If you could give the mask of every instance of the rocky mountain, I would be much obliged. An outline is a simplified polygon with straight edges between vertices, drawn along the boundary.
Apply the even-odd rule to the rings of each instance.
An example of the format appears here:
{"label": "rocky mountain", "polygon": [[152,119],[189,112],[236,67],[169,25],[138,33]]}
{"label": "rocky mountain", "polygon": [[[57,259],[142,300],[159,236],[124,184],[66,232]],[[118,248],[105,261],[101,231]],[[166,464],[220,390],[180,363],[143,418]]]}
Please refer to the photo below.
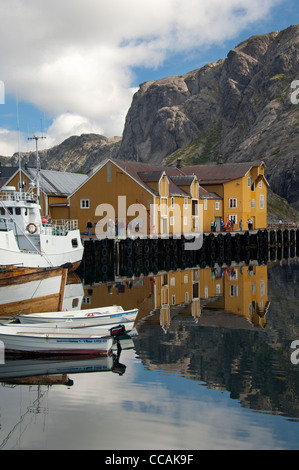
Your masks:
{"label": "rocky mountain", "polygon": [[299,135],[299,106],[296,92],[297,80],[299,85],[299,24],[282,31],[251,37],[229,52],[227,58],[212,63],[181,76],[175,76],[141,84],[139,90],[134,96],[132,104],[128,112],[119,154],[124,159],[137,159],[146,162],[175,164],[178,157],[182,158],[184,164],[204,163],[216,160],[221,153],[224,161],[233,162],[263,160],[267,166],[266,174],[272,189],[295,206],[299,207],[299,153],[298,149]]}
{"label": "rocky mountain", "polygon": [[[215,162],[221,153],[224,161],[235,162],[262,160],[267,164],[266,176],[273,191],[286,199],[294,207],[299,208],[299,150],[299,24],[282,31],[251,37],[230,51],[227,57],[181,76],[175,76],[143,83],[133,98],[132,104],[127,114],[123,136],[109,139],[103,136],[91,134],[71,137],[58,146],[40,153],[42,166],[58,170],[87,172],[104,158],[109,157],[175,165],[179,157],[184,164]],[[35,153],[24,155],[23,160],[35,165]],[[18,157],[14,156],[10,163],[15,164]]]}
{"label": "rocky mountain", "polygon": [[[118,153],[121,141],[121,137],[108,138],[101,135],[93,134],[83,134],[80,136],[74,136],[70,137],[58,145],[49,149],[39,151],[39,155],[42,168],[45,168],[60,171],[78,172],[87,173],[101,161],[107,158],[116,158]],[[22,163],[32,167],[36,166],[36,152],[22,153],[21,155],[22,159]],[[18,166],[18,154],[15,154],[10,160],[10,164],[13,166]]]}

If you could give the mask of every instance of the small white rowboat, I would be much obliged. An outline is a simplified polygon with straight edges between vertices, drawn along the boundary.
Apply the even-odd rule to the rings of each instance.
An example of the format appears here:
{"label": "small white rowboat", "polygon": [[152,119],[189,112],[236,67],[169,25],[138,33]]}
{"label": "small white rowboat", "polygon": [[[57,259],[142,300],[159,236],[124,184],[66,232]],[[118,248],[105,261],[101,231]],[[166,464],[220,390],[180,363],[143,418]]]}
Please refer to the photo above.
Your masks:
{"label": "small white rowboat", "polygon": [[125,329],[122,325],[117,329],[111,330],[109,336],[104,334],[104,330],[100,329],[69,329],[56,327],[54,328],[45,328],[41,327],[31,328],[29,325],[28,328],[16,324],[14,325],[5,325],[0,327],[0,340],[6,353],[41,354],[53,355],[54,354],[86,354],[109,355],[116,339],[117,334],[124,333]]}
{"label": "small white rowboat", "polygon": [[51,322],[56,323],[69,321],[73,321],[77,323],[80,323],[85,326],[108,325],[118,323],[134,322],[138,313],[138,309],[126,310],[126,311],[120,306],[110,306],[106,307],[83,310],[60,312],[38,313],[33,314],[19,315],[18,319],[22,323],[28,324],[37,323],[47,323]]}

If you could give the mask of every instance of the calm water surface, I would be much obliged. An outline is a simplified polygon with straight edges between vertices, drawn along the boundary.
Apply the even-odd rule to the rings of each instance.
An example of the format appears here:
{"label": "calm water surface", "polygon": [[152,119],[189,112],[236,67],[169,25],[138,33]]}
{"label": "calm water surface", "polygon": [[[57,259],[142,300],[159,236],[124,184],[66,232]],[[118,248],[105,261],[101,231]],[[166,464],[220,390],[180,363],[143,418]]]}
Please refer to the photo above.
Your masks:
{"label": "calm water surface", "polygon": [[[175,295],[169,290],[172,307],[168,310],[154,309],[162,293],[158,289],[161,278],[151,278],[130,283],[100,286],[99,296],[105,306],[108,301],[134,307],[138,304],[140,311],[136,328],[138,334],[125,344],[119,357],[104,359],[24,360],[9,361],[0,367],[0,450],[27,449],[74,449],[135,450],[176,449],[189,450],[212,449],[299,449],[299,366],[291,362],[291,342],[299,338],[298,289],[299,263],[293,260],[289,263],[267,265],[266,270],[267,278],[262,287],[267,300],[257,300],[260,278],[248,285],[247,271],[240,270],[226,281],[223,273],[206,272],[207,279],[201,269],[199,275],[199,290],[205,293],[200,302],[200,314],[195,315],[187,301],[177,306],[173,294],[178,300],[182,286],[175,278]],[[95,285],[85,289],[82,308],[100,306]],[[241,304],[231,303],[237,296]],[[252,305],[248,319],[247,304]],[[217,295],[212,291],[214,283]],[[236,305],[237,312],[232,312]]]}

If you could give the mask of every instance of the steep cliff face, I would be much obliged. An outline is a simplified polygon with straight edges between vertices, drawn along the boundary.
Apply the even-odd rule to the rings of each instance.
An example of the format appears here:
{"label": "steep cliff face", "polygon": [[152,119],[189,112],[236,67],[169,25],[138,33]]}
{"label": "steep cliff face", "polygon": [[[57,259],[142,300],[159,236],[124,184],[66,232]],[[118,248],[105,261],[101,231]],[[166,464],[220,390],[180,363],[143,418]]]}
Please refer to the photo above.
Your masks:
{"label": "steep cliff face", "polygon": [[294,81],[299,80],[299,24],[282,31],[251,37],[229,52],[227,58],[190,72],[183,76],[176,76],[141,84],[139,90],[134,96],[132,104],[127,115],[122,142],[118,154],[119,158],[156,163],[166,162],[174,164],[179,156],[185,164],[215,161],[221,153],[225,161],[234,162],[257,160],[263,159],[267,166],[266,175],[273,190],[299,208],[299,160],[298,156],[299,126],[299,90],[296,94],[296,85]]}

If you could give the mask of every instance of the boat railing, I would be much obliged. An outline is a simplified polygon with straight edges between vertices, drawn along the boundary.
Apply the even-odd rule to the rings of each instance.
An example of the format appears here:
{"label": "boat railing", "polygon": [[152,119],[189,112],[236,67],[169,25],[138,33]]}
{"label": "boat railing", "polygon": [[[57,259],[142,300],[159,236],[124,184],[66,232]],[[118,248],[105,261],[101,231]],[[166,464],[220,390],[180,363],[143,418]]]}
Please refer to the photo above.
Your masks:
{"label": "boat railing", "polygon": [[58,220],[54,220],[48,223],[43,223],[43,230],[46,235],[53,235],[64,236],[70,231],[77,230],[78,228],[78,220],[62,219]]}
{"label": "boat railing", "polygon": [[13,201],[18,202],[16,201],[20,201],[36,203],[37,201],[35,194],[28,192],[27,192],[7,191],[9,192],[1,192],[0,195],[0,201],[8,202]]}

